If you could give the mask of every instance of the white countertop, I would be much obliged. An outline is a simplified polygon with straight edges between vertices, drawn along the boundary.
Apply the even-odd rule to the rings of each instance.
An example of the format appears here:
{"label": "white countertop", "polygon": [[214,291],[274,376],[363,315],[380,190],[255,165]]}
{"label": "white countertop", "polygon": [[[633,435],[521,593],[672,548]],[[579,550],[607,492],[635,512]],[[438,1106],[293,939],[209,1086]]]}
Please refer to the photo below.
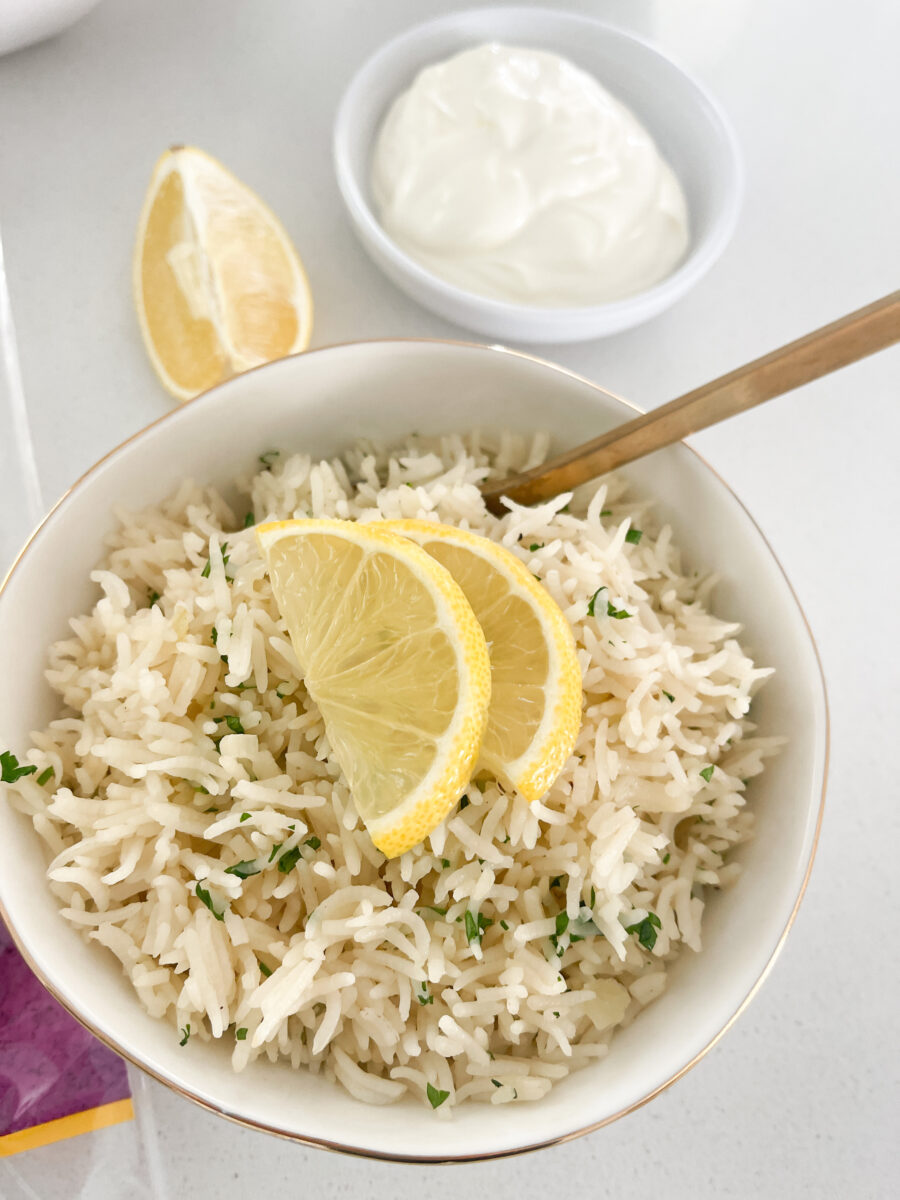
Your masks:
{"label": "white countertop", "polygon": [[[900,507],[900,349],[895,349],[693,439],[756,515],[797,589],[820,645],[832,704],[832,766],[825,825],[809,890],[785,950],[750,1010],[696,1069],[649,1106],[590,1137],[528,1157],[457,1168],[404,1167],[342,1158],[239,1129],[135,1078],[137,1109],[153,1179],[142,1184],[130,1165],[131,1125],[8,1159],[0,1180],[4,1200],[358,1195],[417,1200],[451,1190],[461,1196],[810,1197],[879,1197],[896,1194],[898,1174],[898,875],[889,856],[900,842],[900,809],[890,750],[895,738],[900,676],[896,636],[874,633],[882,611],[890,631],[900,588],[895,515]],[[353,240],[330,169],[330,125],[339,94],[358,62],[393,32],[448,7],[439,0],[240,3],[236,0],[108,0],[56,40],[0,60],[0,229],[43,496],[49,503],[104,452],[168,408],[142,349],[130,297],[130,259],[137,216],[154,160],[173,141],[195,142],[223,160],[279,213],[308,266],[317,309],[313,345],[385,335],[469,336],[417,307],[387,283]],[[732,118],[747,160],[747,200],[734,242],[707,278],[676,308],[646,326],[606,341],[537,350],[647,407],[654,405],[899,286],[900,274],[897,46],[900,42],[900,8],[883,0],[754,0],[569,0],[570,9],[630,17],[709,84]],[[28,524],[5,443],[0,456],[4,554]]]}

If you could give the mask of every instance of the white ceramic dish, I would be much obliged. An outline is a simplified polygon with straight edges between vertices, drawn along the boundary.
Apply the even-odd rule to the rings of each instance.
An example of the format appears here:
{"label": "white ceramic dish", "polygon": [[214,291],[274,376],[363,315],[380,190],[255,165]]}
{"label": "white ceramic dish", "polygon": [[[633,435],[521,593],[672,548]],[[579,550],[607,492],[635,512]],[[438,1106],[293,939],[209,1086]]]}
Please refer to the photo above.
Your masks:
{"label": "white ceramic dish", "polygon": [[[608,1058],[569,1077],[534,1105],[464,1106],[448,1120],[411,1101],[384,1108],[365,1107],[322,1078],[261,1062],[239,1076],[232,1073],[227,1046],[192,1042],[182,1050],[172,1027],[145,1014],[113,957],[86,943],[62,917],[46,883],[43,849],[27,820],[0,803],[0,911],[32,966],[52,992],[105,1042],[185,1096],[240,1122],[297,1139],[368,1155],[413,1160],[467,1159],[507,1154],[569,1138],[612,1120],[647,1100],[685,1071],[715,1042],[755,992],[783,941],[808,877],[820,817],[827,750],[827,715],[823,683],[813,641],[795,596],[763,536],[733,493],[694,452],[678,445],[628,469],[639,492],[657,497],[690,561],[716,567],[724,576],[716,597],[717,612],[745,621],[746,641],[761,662],[775,666],[778,673],[753,706],[761,730],[786,733],[791,741],[751,789],[758,834],[740,853],[745,870],[737,886],[711,900],[704,926],[705,949],[699,957],[686,950],[672,970],[668,992],[614,1039]],[[189,474],[225,487],[272,445],[332,455],[361,434],[394,440],[415,428],[424,433],[483,427],[555,428],[560,444],[572,444],[624,420],[632,412],[620,400],[568,372],[514,352],[456,343],[390,341],[344,345],[290,358],[236,378],[167,415],[99,462],[53,510],[20,556],[0,593],[0,654],[5,684],[0,693],[0,745],[24,752],[30,733],[56,715],[56,701],[41,677],[47,644],[65,633],[67,618],[94,603],[89,571],[99,559],[115,506],[136,507],[158,502]]]}
{"label": "white ceramic dish", "polygon": [[[588,17],[546,9],[500,7],[452,13],[408,30],[385,45],[360,68],[345,92],[334,123],[333,152],[337,180],[351,220],[364,248],[392,281],[414,299],[441,316],[487,336],[521,342],[563,343],[608,335],[632,327],[662,312],[695,285],[720,255],[734,231],[742,195],[742,172],[735,138],[719,106],[700,84],[647,42]],[[691,227],[690,247],[684,260],[664,281],[632,297],[602,305],[558,308],[520,305],[485,298],[444,281],[403,252],[381,227],[371,203],[369,182],[372,150],[378,129],[392,101],[407,88],[422,67],[490,39],[550,50],[567,57],[592,74],[636,113],[654,137],[685,188]]]}

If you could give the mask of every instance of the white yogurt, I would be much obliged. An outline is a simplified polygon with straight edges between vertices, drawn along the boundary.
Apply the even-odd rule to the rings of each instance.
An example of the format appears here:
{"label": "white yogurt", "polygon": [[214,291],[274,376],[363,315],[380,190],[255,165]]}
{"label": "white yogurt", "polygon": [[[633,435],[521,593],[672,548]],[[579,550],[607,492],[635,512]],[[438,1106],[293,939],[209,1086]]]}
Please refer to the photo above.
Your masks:
{"label": "white yogurt", "polygon": [[592,77],[556,54],[490,43],[471,49],[421,71],[410,88],[394,102],[380,130],[373,157],[372,190],[384,229],[408,254],[442,278],[466,290],[508,302],[546,306],[592,305],[631,296],[666,277],[678,263],[688,246],[687,208],[681,185],[640,122]]}

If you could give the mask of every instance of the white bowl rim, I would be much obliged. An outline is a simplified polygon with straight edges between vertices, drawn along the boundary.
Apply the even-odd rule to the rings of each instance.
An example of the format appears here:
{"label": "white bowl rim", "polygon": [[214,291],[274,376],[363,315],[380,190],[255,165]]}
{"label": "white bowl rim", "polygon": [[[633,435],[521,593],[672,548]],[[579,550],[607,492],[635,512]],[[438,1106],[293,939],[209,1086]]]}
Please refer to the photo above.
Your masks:
{"label": "white bowl rim", "polygon": [[[745,1011],[769,975],[787,939],[807,889],[820,838],[827,788],[830,757],[830,715],[826,682],[818,646],[806,614],[784,568],[761,527],[725,479],[694,447],[683,441],[678,444],[691,453],[722,486],[746,516],[764,544],[793,601],[805,629],[815,661],[822,700],[822,782],[809,854],[792,908],[764,967],[738,1006],[708,1043],[668,1078],[638,1100],[609,1115],[564,1134],[522,1146],[496,1151],[442,1155],[411,1155],[377,1151],[289,1131],[225,1109],[177,1083],[147,1061],[120,1048],[112,1038],[93,1025],[88,1017],[79,1012],[45,975],[18,934],[0,897],[0,916],[21,956],[46,990],[77,1021],[108,1048],[164,1086],[211,1113],[244,1128],[273,1135],[298,1144],[367,1159],[425,1165],[477,1162],[506,1158],[560,1145],[594,1132],[639,1109],[680,1080],[706,1056]],[[586,386],[640,415],[640,407],[572,370],[525,351],[459,339],[396,336],[336,342],[265,363],[215,385],[162,414],[104,454],[63,493],[29,535],[0,583],[0,598],[28,552],[59,510],[106,464],[158,426],[177,419],[182,412],[196,403],[213,403],[217,392],[246,375],[261,371],[285,361],[364,345],[415,344],[457,347],[527,360]]]}
{"label": "white bowl rim", "polygon": [[[354,73],[340,100],[334,124],[332,147],[335,173],[341,195],[351,215],[394,266],[421,285],[436,290],[487,318],[528,317],[531,321],[564,322],[575,318],[605,320],[617,330],[632,318],[660,311],[695,285],[719,257],[733,235],[741,207],[744,188],[744,166],[736,135],[722,105],[695,76],[649,41],[619,27],[588,15],[539,7],[527,7],[511,5],[453,11],[402,31],[377,49]],[[349,163],[348,145],[351,105],[369,76],[405,42],[412,42],[468,16],[487,18],[497,15],[548,18],[565,24],[587,26],[641,47],[644,52],[677,71],[691,86],[721,132],[726,152],[723,158],[723,179],[726,184],[726,201],[713,220],[705,242],[698,252],[689,247],[686,257],[667,277],[650,287],[622,299],[594,305],[566,306],[539,306],[502,301],[462,288],[440,277],[408,254],[389,236],[374,214],[363,187]]]}

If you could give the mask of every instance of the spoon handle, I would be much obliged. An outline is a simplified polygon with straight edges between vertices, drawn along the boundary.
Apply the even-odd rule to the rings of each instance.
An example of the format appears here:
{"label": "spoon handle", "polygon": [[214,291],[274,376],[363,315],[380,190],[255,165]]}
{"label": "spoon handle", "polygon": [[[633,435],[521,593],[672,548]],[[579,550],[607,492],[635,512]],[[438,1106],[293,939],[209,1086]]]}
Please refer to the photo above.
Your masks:
{"label": "spoon handle", "polygon": [[497,513],[505,511],[499,500],[505,496],[524,506],[543,501],[636,459],[841,368],[900,341],[900,290],[872,303],[641,416],[616,427],[601,436],[545,461],[538,467],[499,482],[492,481],[482,489],[488,508]]}

